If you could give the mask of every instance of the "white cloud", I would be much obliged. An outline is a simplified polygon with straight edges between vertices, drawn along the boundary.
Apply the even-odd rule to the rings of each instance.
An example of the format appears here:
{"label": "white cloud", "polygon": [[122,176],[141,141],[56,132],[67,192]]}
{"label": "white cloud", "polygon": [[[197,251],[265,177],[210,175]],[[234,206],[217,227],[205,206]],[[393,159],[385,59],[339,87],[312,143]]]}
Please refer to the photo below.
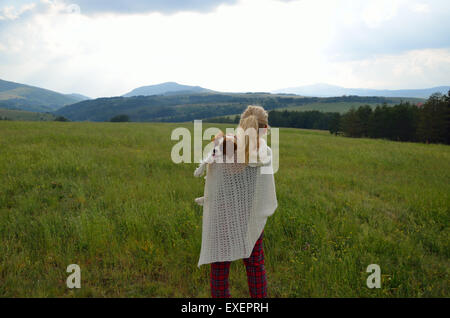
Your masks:
{"label": "white cloud", "polygon": [[362,16],[364,21],[369,27],[374,28],[380,27],[383,23],[392,19],[396,17],[400,6],[405,1],[395,0],[368,0],[366,6],[362,12]]}
{"label": "white cloud", "polygon": [[34,3],[29,3],[23,5],[19,7],[13,6],[5,6],[2,8],[0,8],[0,21],[10,20],[14,20],[16,19],[26,12],[29,11],[33,10],[36,6],[36,4]]}
{"label": "white cloud", "polygon": [[[432,42],[428,33],[415,32],[419,40],[414,38],[403,40],[391,34],[403,34],[401,26],[404,21],[403,2],[397,1],[392,5],[387,2],[379,4],[338,0],[309,1],[241,0],[235,5],[222,5],[209,12],[179,12],[168,15],[160,13],[83,15],[83,6],[80,14],[67,14],[69,7],[57,1],[44,0],[33,9],[25,10],[13,19],[0,22],[0,78],[35,85],[67,93],[76,92],[93,97],[119,95],[139,86],[171,81],[225,91],[271,91],[276,89],[320,82],[356,87],[405,88],[409,85],[426,86],[430,83],[446,82],[443,71],[449,69],[448,50],[425,50],[428,46],[435,47],[446,43],[446,38]],[[335,60],[334,55],[357,52],[356,60]],[[403,17],[387,35],[385,40],[386,24],[396,20]],[[361,16],[367,6],[373,6],[379,11]],[[421,21],[423,30],[434,30],[432,25]],[[412,73],[415,68],[420,76]],[[333,42],[339,40],[339,45]]]}
{"label": "white cloud", "polygon": [[223,4],[234,4],[237,0],[150,0],[98,0],[62,0],[69,4],[74,4],[80,7],[83,13],[89,14],[116,13],[122,14],[127,13],[161,12],[162,13],[171,14],[183,11],[193,11],[208,12]]}
{"label": "white cloud", "polygon": [[431,8],[430,8],[429,4],[425,3],[416,3],[411,6],[411,10],[418,13],[429,13],[431,12]]}
{"label": "white cloud", "polygon": [[[325,53],[332,59],[344,61],[364,59],[382,54],[401,54],[410,50],[414,50],[430,48],[450,48],[450,39],[447,35],[450,29],[450,2],[446,0],[432,0],[417,2],[402,0],[394,0],[390,1],[380,0],[359,1],[355,0],[341,0],[335,7],[336,13],[333,18],[333,37]],[[423,9],[427,6],[430,11],[427,13],[412,11],[416,4]]]}
{"label": "white cloud", "polygon": [[402,54],[377,56],[372,58],[356,61],[336,63],[332,63],[330,69],[330,80],[336,84],[345,82],[347,87],[364,87],[384,89],[426,88],[443,85],[449,85],[450,63],[450,49],[425,49],[423,50],[414,50],[406,52]]}
{"label": "white cloud", "polygon": [[327,26],[316,27],[315,32],[311,32],[309,25],[314,22],[314,16],[320,14],[325,17],[332,13],[311,2],[278,2],[266,0],[251,0],[241,2],[240,6],[224,6],[211,13],[182,12],[169,16],[156,13],[141,15],[106,15],[94,17],[62,14],[54,7],[44,14],[34,16],[29,20],[17,24],[3,36],[1,41],[9,47],[9,55],[15,55],[10,63],[0,65],[0,72],[13,77],[67,92],[71,87],[79,87],[83,93],[93,96],[122,94],[136,86],[166,81],[178,81],[188,84],[203,85],[212,89],[225,90],[270,90],[275,83],[291,80],[305,75],[314,76],[317,64],[321,62],[320,50],[323,46],[323,40],[329,33]]}
{"label": "white cloud", "polygon": [[184,11],[207,12],[212,10],[221,5],[227,4],[231,5],[235,4],[237,0],[149,0],[63,0],[0,0],[0,7],[18,7],[25,3],[46,3],[52,5],[58,4],[70,9],[90,15],[95,15],[107,13],[124,14],[158,12],[166,14],[172,14],[178,12]]}

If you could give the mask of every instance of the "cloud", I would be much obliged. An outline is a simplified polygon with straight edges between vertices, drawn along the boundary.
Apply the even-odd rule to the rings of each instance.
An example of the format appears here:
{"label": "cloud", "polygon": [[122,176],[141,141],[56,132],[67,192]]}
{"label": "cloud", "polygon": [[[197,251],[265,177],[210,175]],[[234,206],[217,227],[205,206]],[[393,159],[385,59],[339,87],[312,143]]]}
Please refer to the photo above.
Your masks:
{"label": "cloud", "polygon": [[392,19],[397,15],[400,5],[399,1],[391,0],[379,0],[375,1],[368,1],[366,7],[362,11],[362,20],[368,28],[376,28],[382,26],[382,24]]}
{"label": "cloud", "polygon": [[413,50],[400,54],[384,55],[355,61],[341,62],[331,62],[329,70],[328,79],[338,85],[346,81],[348,87],[363,87],[385,89],[426,88],[450,84],[449,78],[450,70],[450,48],[445,49],[431,49]]}
{"label": "cloud", "polygon": [[11,6],[13,5],[8,6],[0,7],[0,21],[9,21],[14,20],[18,18],[28,12],[33,11],[36,7],[36,3],[27,3],[29,4],[25,4],[18,6]]}
{"label": "cloud", "polygon": [[183,11],[208,12],[215,9],[222,4],[227,4],[232,5],[237,3],[237,0],[149,0],[72,0],[0,0],[0,6],[6,11],[17,11],[17,7],[19,7],[25,3],[30,3],[35,4],[40,3],[44,3],[48,5],[55,5],[62,4],[72,12],[79,11],[83,14],[89,15],[106,13],[127,14],[157,12],[165,14],[171,14]]}
{"label": "cloud", "polygon": [[411,50],[431,48],[450,48],[450,38],[448,34],[450,27],[450,21],[448,12],[450,12],[450,2],[446,0],[413,1],[399,0],[375,0],[353,1],[344,0],[336,8],[336,18],[334,23],[332,40],[329,44],[327,54],[335,60],[357,60],[381,54],[399,54]]}
{"label": "cloud", "polygon": [[[136,87],[170,81],[225,91],[270,91],[277,88],[304,85],[316,82],[327,82],[345,87],[400,88],[443,85],[448,84],[450,45],[446,34],[449,9],[443,11],[446,2],[439,0],[433,2],[392,0],[394,4],[383,2],[335,0],[309,1],[240,0],[234,5],[220,5],[211,11],[187,11],[165,14],[158,12],[145,12],[129,14],[86,14],[81,5],[81,15],[67,2],[44,0],[29,6],[31,0],[18,0],[13,9],[3,10],[11,4],[0,0],[0,74],[3,79],[34,85],[67,93],[76,92],[93,97],[120,95]],[[379,11],[370,13],[367,8]]]}
{"label": "cloud", "polygon": [[[69,13],[80,13],[89,15],[96,14],[110,13],[121,14],[128,14],[158,12],[165,14],[171,14],[185,11],[198,12],[209,12],[221,5],[236,5],[240,0],[0,0],[0,20],[6,16],[10,17],[14,14],[15,18],[21,14],[19,7],[25,3],[33,5],[40,2],[49,5],[63,4],[64,10]],[[299,1],[297,0],[275,0],[283,2]]]}
{"label": "cloud", "polygon": [[[108,13],[117,13],[122,14],[152,12],[158,12],[166,14],[170,14],[184,11],[207,12],[213,10],[223,4],[233,5],[238,3],[240,0],[94,0],[62,0],[69,4],[74,4],[79,6],[82,12],[87,14]],[[289,2],[298,1],[300,0],[275,0],[282,2]]]}
{"label": "cloud", "polygon": [[431,12],[431,9],[429,4],[425,3],[417,3],[412,6],[412,10],[416,12],[423,13],[427,13]]}
{"label": "cloud", "polygon": [[107,13],[129,13],[158,12],[168,14],[183,11],[198,11],[203,12],[210,11],[222,4],[234,4],[237,0],[154,0],[150,1],[146,0],[98,0],[94,1],[90,0],[73,0],[73,2],[79,5],[83,13],[90,14],[109,12]]}

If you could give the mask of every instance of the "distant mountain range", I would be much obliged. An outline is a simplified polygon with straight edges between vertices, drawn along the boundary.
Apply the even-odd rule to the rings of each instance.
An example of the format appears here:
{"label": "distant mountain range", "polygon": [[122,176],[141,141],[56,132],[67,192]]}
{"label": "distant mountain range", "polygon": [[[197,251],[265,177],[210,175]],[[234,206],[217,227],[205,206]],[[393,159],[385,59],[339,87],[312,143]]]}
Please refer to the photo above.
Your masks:
{"label": "distant mountain range", "polygon": [[76,103],[90,98],[77,94],[73,94],[65,95],[49,90],[27,85],[1,80],[0,81],[0,108],[31,111],[38,112],[51,112],[68,105]]}
{"label": "distant mountain range", "polygon": [[78,103],[80,101],[88,100],[92,98],[85,96],[81,94],[71,93],[73,94],[65,94],[65,96],[67,96],[71,98],[77,99]]}
{"label": "distant mountain range", "polygon": [[240,114],[249,105],[261,105],[268,111],[281,108],[289,108],[296,107],[296,110],[301,110],[305,106],[321,104],[323,108],[327,106],[345,106],[352,105],[356,107],[362,105],[380,105],[385,103],[391,105],[405,101],[409,101],[413,103],[423,102],[423,99],[405,98],[368,97],[350,96],[325,98],[284,95],[277,95],[265,93],[199,93],[195,94],[178,94],[143,96],[101,98],[84,101],[64,107],[53,113],[58,116],[63,116],[73,121],[108,121],[113,117],[119,115],[127,115],[133,122],[187,122],[196,119],[207,119],[215,117],[234,115]]}
{"label": "distant mountain range", "polygon": [[349,95],[358,96],[371,96],[394,97],[424,98],[428,98],[434,93],[439,92],[445,95],[450,90],[450,86],[443,86],[424,89],[414,89],[392,90],[377,90],[373,89],[347,88],[325,84],[316,84],[314,85],[310,85],[276,90],[272,93],[292,94],[304,96],[326,97],[345,96],[343,95],[351,96]]}
{"label": "distant mountain range", "polygon": [[160,84],[140,87],[135,89],[128,93],[123,95],[123,97],[143,96],[162,95],[185,94],[187,94],[213,92],[212,90],[206,89],[199,86],[194,86],[182,85],[175,82],[168,82]]}
{"label": "distant mountain range", "polygon": [[286,107],[300,107],[313,103],[322,103],[328,105],[335,103],[343,103],[348,106],[368,103],[373,105],[385,103],[390,104],[398,103],[402,100],[417,103],[422,100],[416,98],[427,98],[432,94],[438,92],[446,94],[450,86],[446,86],[419,90],[388,90],[350,89],[325,84],[321,84],[278,90],[272,93],[225,93],[214,91],[198,86],[191,86],[170,82],[137,88],[120,97],[102,98],[93,99],[79,94],[62,94],[52,91],[32,86],[0,80],[0,108],[15,110],[22,110],[36,112],[50,112],[57,115],[61,115],[73,120],[105,121],[118,114],[128,114],[133,121],[189,121],[193,119],[204,119],[218,116],[239,114],[248,104],[260,104],[269,110]]}

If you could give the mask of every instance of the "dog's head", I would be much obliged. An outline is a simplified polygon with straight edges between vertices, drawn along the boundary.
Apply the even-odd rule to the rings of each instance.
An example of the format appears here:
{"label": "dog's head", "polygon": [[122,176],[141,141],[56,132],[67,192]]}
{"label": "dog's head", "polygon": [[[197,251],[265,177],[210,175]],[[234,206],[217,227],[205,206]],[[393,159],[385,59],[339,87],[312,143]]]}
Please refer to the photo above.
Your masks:
{"label": "dog's head", "polygon": [[236,153],[237,149],[237,144],[236,137],[233,135],[228,134],[226,135],[225,136],[223,132],[219,132],[213,139],[214,143],[214,148],[213,153],[214,157],[218,158],[222,156],[223,158],[224,159],[228,157],[232,160]]}

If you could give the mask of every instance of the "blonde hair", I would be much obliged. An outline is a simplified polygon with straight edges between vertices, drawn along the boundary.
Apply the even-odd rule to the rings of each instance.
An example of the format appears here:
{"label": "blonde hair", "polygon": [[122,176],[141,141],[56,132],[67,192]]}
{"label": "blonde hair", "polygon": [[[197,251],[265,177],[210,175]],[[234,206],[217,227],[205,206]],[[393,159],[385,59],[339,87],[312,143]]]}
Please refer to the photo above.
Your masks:
{"label": "blonde hair", "polygon": [[[240,122],[238,128],[241,128],[245,133],[249,129],[254,129],[256,132],[257,141],[256,139],[257,147],[257,151],[259,148],[259,129],[262,128],[268,127],[268,113],[264,109],[264,108],[260,106],[251,105],[241,114]],[[250,135],[245,134],[245,163],[249,162]]]}
{"label": "blonde hair", "polygon": [[265,111],[263,107],[259,106],[250,105],[247,108],[242,114],[240,120],[239,126],[245,130],[248,128],[253,128],[257,130],[259,129],[257,128],[262,128],[266,125],[268,125],[268,115],[267,111]]}

